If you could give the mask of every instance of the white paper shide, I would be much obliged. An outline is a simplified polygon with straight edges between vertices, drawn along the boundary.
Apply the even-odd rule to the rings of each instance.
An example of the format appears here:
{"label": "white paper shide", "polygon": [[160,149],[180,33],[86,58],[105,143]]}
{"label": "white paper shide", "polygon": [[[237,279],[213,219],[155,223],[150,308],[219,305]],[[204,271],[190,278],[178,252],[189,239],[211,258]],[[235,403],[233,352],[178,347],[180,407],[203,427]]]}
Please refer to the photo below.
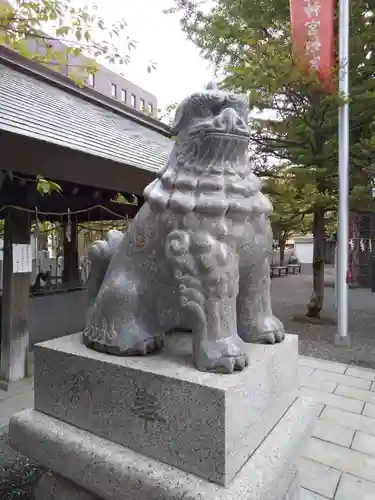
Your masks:
{"label": "white paper shide", "polygon": [[30,244],[12,244],[13,268],[13,273],[32,273],[32,250]]}

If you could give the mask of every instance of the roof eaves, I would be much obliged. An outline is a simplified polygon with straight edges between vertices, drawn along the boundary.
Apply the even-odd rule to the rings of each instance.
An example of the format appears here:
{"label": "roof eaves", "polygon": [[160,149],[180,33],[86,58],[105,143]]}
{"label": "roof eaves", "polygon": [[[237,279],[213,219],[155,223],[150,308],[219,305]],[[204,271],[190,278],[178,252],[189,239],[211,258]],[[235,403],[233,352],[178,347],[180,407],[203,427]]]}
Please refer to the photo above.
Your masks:
{"label": "roof eaves", "polygon": [[30,60],[7,48],[0,45],[0,63],[11,67],[16,70],[48,83],[69,93],[75,95],[92,103],[110,110],[119,115],[155,131],[169,138],[173,135],[169,126],[154,118],[150,117],[139,111],[135,110],[129,106],[118,102],[88,87],[78,88],[72,80],[35,62]]}

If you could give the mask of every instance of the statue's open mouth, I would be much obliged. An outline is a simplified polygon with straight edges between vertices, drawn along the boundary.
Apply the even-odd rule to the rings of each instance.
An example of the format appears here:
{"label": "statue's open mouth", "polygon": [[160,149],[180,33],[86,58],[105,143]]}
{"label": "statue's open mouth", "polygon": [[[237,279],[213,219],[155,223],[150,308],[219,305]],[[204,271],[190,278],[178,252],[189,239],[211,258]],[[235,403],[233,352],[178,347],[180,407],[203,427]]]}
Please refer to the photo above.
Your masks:
{"label": "statue's open mouth", "polygon": [[216,137],[220,138],[224,137],[228,139],[239,139],[248,140],[251,134],[242,130],[238,130],[234,131],[233,129],[229,132],[224,130],[208,129],[201,128],[188,134],[192,137]]}
{"label": "statue's open mouth", "polygon": [[189,135],[197,135],[201,137],[206,135],[209,136],[224,136],[229,139],[232,138],[247,138],[251,135],[249,129],[246,118],[239,115],[237,111],[231,108],[226,108],[219,113],[218,115],[198,121],[190,128]]}

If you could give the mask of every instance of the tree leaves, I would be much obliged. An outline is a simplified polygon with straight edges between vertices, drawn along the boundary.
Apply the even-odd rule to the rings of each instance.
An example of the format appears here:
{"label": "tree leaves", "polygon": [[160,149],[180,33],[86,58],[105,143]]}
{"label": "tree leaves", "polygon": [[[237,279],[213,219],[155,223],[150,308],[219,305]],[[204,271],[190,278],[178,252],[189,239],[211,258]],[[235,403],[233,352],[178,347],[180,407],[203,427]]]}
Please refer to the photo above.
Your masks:
{"label": "tree leaves", "polygon": [[[89,74],[96,71],[95,59],[102,57],[111,63],[126,64],[130,61],[130,51],[136,47],[136,42],[126,35],[126,20],[120,19],[114,24],[107,24],[103,18],[99,16],[96,4],[89,1],[81,7],[73,0],[41,0],[27,2],[23,0],[14,0],[13,5],[0,2],[0,43],[14,50],[24,56],[57,71],[65,73],[76,83],[81,86],[86,82]],[[147,70],[152,71],[155,67],[155,63],[150,63]],[[120,42],[121,47],[126,46],[128,50],[120,49],[116,42]],[[58,42],[62,41],[64,45]]]}
{"label": "tree leaves", "polygon": [[[125,19],[119,19],[116,23],[108,25],[103,18],[99,16],[96,4],[88,1],[82,8],[73,0],[36,0],[32,1],[14,0],[11,4],[0,1],[0,43],[17,52],[21,55],[67,76],[79,87],[84,86],[90,74],[95,74],[97,67],[96,58],[101,57],[111,63],[126,64],[131,60],[129,54],[136,46],[136,42],[125,34],[127,25]],[[36,183],[37,189],[40,194],[45,195],[61,191],[57,184],[38,175]],[[116,45],[119,40],[128,48],[124,51]],[[147,69],[150,73],[157,66],[151,61]]]}
{"label": "tree leaves", "polygon": [[[201,50],[202,54],[215,64],[219,73],[223,76],[221,87],[250,94],[253,108],[265,112],[272,118],[251,118],[250,156],[256,170],[261,165],[262,174],[273,176],[277,170],[283,177],[285,166],[293,170],[294,194],[305,197],[306,206],[310,206],[311,210],[323,208],[328,211],[336,210],[338,190],[338,108],[343,99],[339,95],[323,93],[315,73],[303,71],[292,58],[288,0],[218,0],[214,5],[190,0],[175,0],[175,11],[181,12],[183,29]],[[374,156],[375,152],[375,55],[374,46],[375,20],[373,3],[356,0],[351,3],[350,74],[351,87],[350,106],[350,124],[351,204],[358,209],[375,210],[370,195],[375,176]],[[290,193],[284,192],[278,195],[288,206]],[[314,188],[300,191],[303,183]],[[277,202],[275,206],[277,211],[282,204]]]}
{"label": "tree leaves", "polygon": [[[301,230],[302,221],[313,214],[314,252],[314,291],[309,309],[317,314],[322,307],[324,274],[323,258],[324,242],[324,227],[329,221],[332,229],[338,198],[338,110],[343,98],[323,91],[315,73],[301,68],[292,57],[288,0],[218,0],[209,6],[192,0],[175,0],[176,10],[182,14],[181,24],[184,30],[200,49],[202,54],[216,65],[217,72],[223,76],[221,87],[250,94],[255,109],[267,112],[269,116],[251,119],[250,155],[255,171],[260,171],[266,180],[266,187],[274,203],[273,226],[278,235],[294,230]],[[350,105],[350,205],[358,211],[375,209],[371,194],[375,176],[375,94],[374,90],[375,72],[375,1],[351,0],[349,68],[351,88]],[[333,81],[337,80],[338,66],[337,2],[335,2],[335,48],[336,66],[333,70]]]}
{"label": "tree leaves", "polygon": [[56,183],[52,181],[48,180],[43,177],[39,175],[36,178],[36,186],[37,190],[42,196],[51,194],[54,192],[61,193],[62,191],[60,186]]}

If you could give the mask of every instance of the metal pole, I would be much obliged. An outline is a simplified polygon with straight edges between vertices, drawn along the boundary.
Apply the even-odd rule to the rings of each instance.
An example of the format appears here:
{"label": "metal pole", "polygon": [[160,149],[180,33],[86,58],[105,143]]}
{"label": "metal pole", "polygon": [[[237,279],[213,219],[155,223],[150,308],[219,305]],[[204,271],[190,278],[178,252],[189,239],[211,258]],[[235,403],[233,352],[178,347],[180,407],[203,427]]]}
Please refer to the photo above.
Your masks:
{"label": "metal pole", "polygon": [[337,239],[336,242],[334,257],[334,272],[335,270],[334,279],[335,279],[334,286],[334,305],[336,313],[337,313],[338,307],[338,272],[337,257],[338,253],[337,246]]}
{"label": "metal pole", "polygon": [[[349,345],[350,339],[348,332],[348,287],[346,280],[349,253],[348,248],[349,202],[348,204],[349,188],[349,103],[346,101],[340,105],[339,112],[339,180],[338,251],[337,274],[338,280],[337,287],[338,309],[338,330],[335,340],[335,344]],[[340,0],[339,25],[339,57],[340,61],[339,80],[339,90],[341,97],[347,98],[349,94],[349,0]]]}

